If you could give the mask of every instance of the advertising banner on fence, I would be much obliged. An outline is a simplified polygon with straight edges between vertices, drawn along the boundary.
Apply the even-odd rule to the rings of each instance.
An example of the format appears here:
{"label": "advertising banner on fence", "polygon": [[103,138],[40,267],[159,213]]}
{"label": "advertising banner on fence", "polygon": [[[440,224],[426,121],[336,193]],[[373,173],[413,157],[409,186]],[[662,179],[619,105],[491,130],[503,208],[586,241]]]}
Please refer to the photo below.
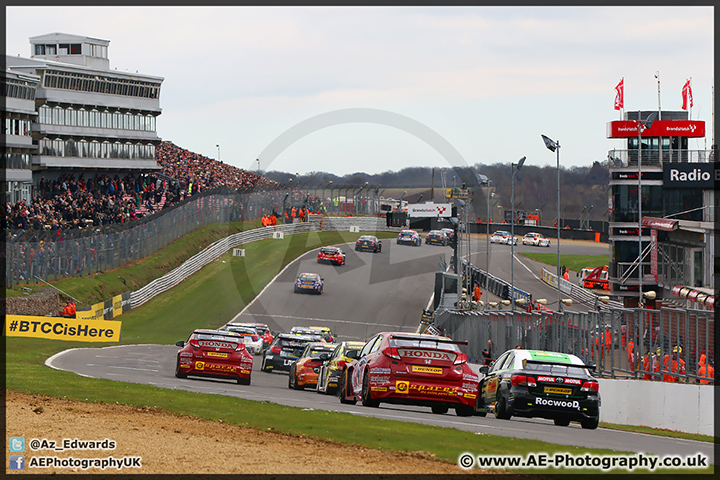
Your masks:
{"label": "advertising banner on fence", "polygon": [[95,304],[89,307],[82,308],[82,307],[76,309],[76,318],[90,320],[110,320],[130,310],[130,292],[127,292],[120,295],[118,295],[109,300]]}
{"label": "advertising banner on fence", "polygon": [[59,317],[8,315],[5,322],[5,336],[42,338],[56,340],[91,342],[120,342],[121,321],[90,320]]}

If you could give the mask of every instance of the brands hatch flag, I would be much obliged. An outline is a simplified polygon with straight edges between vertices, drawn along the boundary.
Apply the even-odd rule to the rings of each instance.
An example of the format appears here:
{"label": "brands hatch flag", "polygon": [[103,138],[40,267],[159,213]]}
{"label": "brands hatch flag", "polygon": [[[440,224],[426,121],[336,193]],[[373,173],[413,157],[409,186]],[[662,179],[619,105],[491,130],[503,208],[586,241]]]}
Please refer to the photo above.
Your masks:
{"label": "brands hatch flag", "polygon": [[614,109],[617,110],[624,108],[624,76],[615,88],[616,94],[614,105]]}
{"label": "brands hatch flag", "polygon": [[682,92],[683,101],[682,108],[684,110],[688,110],[689,107],[693,107],[693,101],[691,85],[691,80],[687,80],[683,87]]}

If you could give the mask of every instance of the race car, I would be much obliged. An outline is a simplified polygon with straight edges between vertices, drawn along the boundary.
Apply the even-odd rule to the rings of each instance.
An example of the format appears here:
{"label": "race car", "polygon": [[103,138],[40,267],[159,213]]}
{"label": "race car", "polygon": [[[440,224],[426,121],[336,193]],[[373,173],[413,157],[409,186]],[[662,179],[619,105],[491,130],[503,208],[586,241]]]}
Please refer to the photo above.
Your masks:
{"label": "race car", "polygon": [[305,348],[309,343],[317,341],[316,337],[304,335],[281,333],[276,336],[269,348],[263,351],[263,357],[260,369],[264,372],[270,372],[280,370],[285,371],[289,371],[292,365],[300,356]]}
{"label": "race car", "polygon": [[302,273],[297,276],[294,286],[294,293],[308,292],[315,293],[319,295],[323,293],[324,285],[324,279],[319,276],[321,275],[314,273]]}
{"label": "race car", "polygon": [[253,360],[252,356],[248,353],[241,337],[230,332],[202,329],[195,329],[189,337],[187,342],[179,341],[175,344],[182,349],[178,350],[175,374],[176,378],[185,378],[189,375],[207,377],[234,379],[241,385],[250,385]]}
{"label": "race car", "polygon": [[397,238],[397,244],[407,244],[415,246],[421,246],[422,242],[420,235],[416,231],[412,230],[401,230]]}
{"label": "race car", "polygon": [[319,328],[313,327],[295,326],[290,329],[291,334],[299,335],[303,335],[313,337],[315,342],[326,342],[326,334]]}
{"label": "race car", "polygon": [[452,406],[458,416],[470,416],[474,414],[479,377],[467,363],[467,355],[458,347],[468,342],[458,342],[442,336],[393,332],[378,333],[366,343],[360,352],[350,351],[346,356],[356,359],[342,369],[338,391],[341,403],[355,404],[359,399],[364,406],[377,407],[381,402],[428,406],[437,414],[445,414]]}
{"label": "race car", "polygon": [[374,253],[378,253],[382,251],[382,244],[380,240],[375,236],[369,235],[363,235],[358,238],[355,244],[355,251],[371,251]]}
{"label": "race car", "polygon": [[340,248],[336,247],[321,247],[318,253],[317,260],[318,263],[328,262],[339,266],[345,264],[346,256],[344,252]]}
{"label": "race car", "polygon": [[452,241],[452,240],[455,235],[455,231],[451,228],[442,228],[441,231],[443,231],[446,235],[448,239],[449,242]]}
{"label": "race car", "polygon": [[485,365],[479,369],[484,375],[480,382],[476,411],[478,415],[485,416],[492,408],[496,417],[502,419],[509,419],[513,416],[524,417],[538,417],[552,419],[556,425],[566,426],[572,421],[579,421],[584,429],[594,429],[598,427],[600,400],[598,381],[589,373],[591,368],[574,355],[555,352],[533,350],[513,349],[502,354],[494,363],[490,369]]}
{"label": "race car", "polygon": [[274,337],[267,324],[257,323],[240,323],[239,325],[255,328],[258,333],[261,337],[263,341],[263,348],[266,348],[272,341]]}
{"label": "race car", "polygon": [[334,335],[329,327],[315,326],[311,326],[307,328],[309,328],[313,330],[317,330],[321,332],[322,335],[326,342],[333,342],[334,340]]}
{"label": "race car", "polygon": [[337,345],[320,342],[314,342],[308,344],[300,356],[300,358],[291,365],[289,375],[288,386],[290,389],[301,390],[310,386],[316,386],[318,381],[318,375],[321,365],[329,359],[330,355]]}
{"label": "race car", "polygon": [[346,356],[349,351],[353,350],[360,351],[365,344],[364,342],[346,341],[337,345],[327,362],[320,366],[320,370],[318,374],[317,387],[317,392],[329,395],[335,394],[337,390],[340,375],[344,366],[352,360]]}
{"label": "race car", "polygon": [[490,242],[510,245],[509,244],[513,243],[513,245],[517,245],[518,241],[517,238],[511,235],[510,232],[504,231],[496,231],[491,235]]}
{"label": "race car", "polygon": [[248,353],[255,355],[259,355],[264,347],[264,340],[255,327],[237,323],[229,323],[219,329],[221,331],[229,331],[241,336],[245,344]]}
{"label": "race car", "polygon": [[425,242],[427,244],[431,244],[438,245],[447,246],[449,242],[449,239],[442,230],[432,230],[426,235]]}
{"label": "race car", "polygon": [[523,245],[530,245],[546,247],[550,247],[550,240],[543,235],[539,233],[530,232],[524,235],[522,242]]}

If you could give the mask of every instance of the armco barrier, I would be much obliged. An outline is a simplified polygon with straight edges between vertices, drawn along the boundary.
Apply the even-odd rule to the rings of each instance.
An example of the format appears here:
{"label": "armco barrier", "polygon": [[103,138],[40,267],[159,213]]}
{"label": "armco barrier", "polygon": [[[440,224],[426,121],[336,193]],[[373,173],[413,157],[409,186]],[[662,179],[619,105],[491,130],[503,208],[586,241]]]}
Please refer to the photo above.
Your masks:
{"label": "armco barrier", "polygon": [[321,217],[302,223],[277,225],[277,227],[265,227],[237,233],[216,241],[172,271],[148,284],[137,291],[131,293],[130,298],[132,308],[136,308],[158,295],[176,286],[193,274],[231,249],[246,243],[271,238],[275,229],[287,235],[316,231],[320,231],[322,222],[322,230],[346,231],[352,226],[356,226],[362,231],[399,231],[399,228],[388,228],[384,218],[372,217]]}

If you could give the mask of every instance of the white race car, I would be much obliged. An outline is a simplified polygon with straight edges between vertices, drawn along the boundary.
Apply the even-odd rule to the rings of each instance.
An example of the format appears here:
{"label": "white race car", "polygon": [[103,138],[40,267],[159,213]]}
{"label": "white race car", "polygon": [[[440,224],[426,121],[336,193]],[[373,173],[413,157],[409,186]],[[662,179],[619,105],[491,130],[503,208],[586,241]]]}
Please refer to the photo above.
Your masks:
{"label": "white race car", "polygon": [[518,243],[517,237],[511,236],[510,232],[504,231],[497,231],[492,234],[490,239],[491,243],[496,243],[505,244],[509,245],[511,242],[515,245],[519,244]]}
{"label": "white race car", "polygon": [[523,238],[522,243],[524,245],[530,245],[546,247],[550,247],[550,240],[543,235],[539,233],[530,232],[526,234]]}

